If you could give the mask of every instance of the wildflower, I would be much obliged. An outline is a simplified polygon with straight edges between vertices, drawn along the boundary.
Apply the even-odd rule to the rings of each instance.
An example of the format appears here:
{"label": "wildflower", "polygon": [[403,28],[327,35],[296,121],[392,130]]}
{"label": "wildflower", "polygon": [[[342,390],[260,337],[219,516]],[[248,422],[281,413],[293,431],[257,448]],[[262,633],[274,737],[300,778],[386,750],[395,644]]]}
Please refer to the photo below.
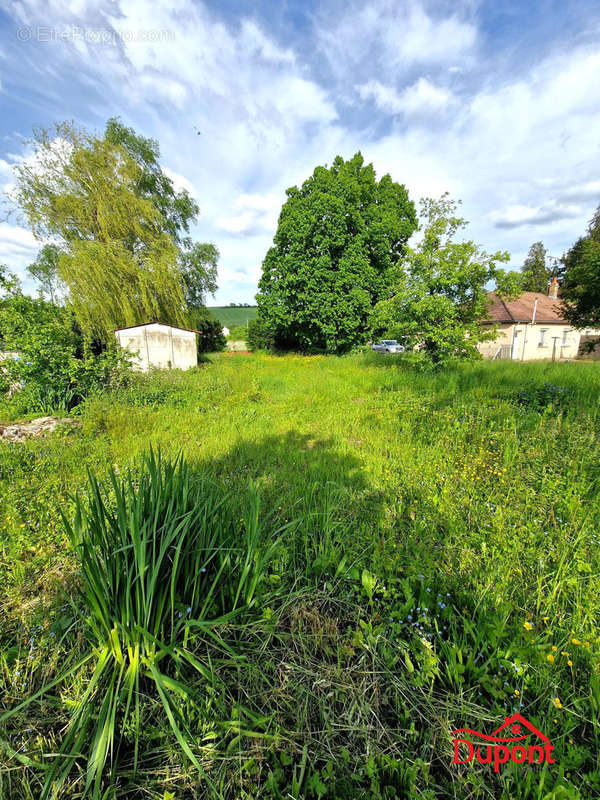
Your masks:
{"label": "wildflower", "polygon": [[520,691],[517,689],[514,690],[514,695],[517,696],[521,695],[520,694]]}
{"label": "wildflower", "polygon": [[533,624],[529,621],[525,621],[523,624],[524,629],[528,631],[534,630],[533,629]]}
{"label": "wildflower", "polygon": [[557,651],[557,648],[554,644],[552,647],[552,651],[555,652]]}
{"label": "wildflower", "polygon": [[553,705],[554,703],[555,708],[559,709],[563,708],[563,706],[559,698],[557,697],[556,696],[553,700]]}
{"label": "wildflower", "polygon": [[588,648],[590,647],[590,642],[586,640],[583,643],[584,646]]}
{"label": "wildflower", "polygon": [[570,658],[567,662],[567,665],[570,667],[574,666],[573,665],[572,659],[571,661]]}
{"label": "wildflower", "polygon": [[542,618],[543,622],[547,624],[549,620],[549,618],[550,617],[546,616]]}
{"label": "wildflower", "polygon": [[573,638],[572,640],[572,644],[576,646],[577,646],[581,645],[581,641],[576,638]]}
{"label": "wildflower", "polygon": [[554,655],[550,654],[548,654],[546,658],[547,661],[551,663],[554,663],[555,660]]}

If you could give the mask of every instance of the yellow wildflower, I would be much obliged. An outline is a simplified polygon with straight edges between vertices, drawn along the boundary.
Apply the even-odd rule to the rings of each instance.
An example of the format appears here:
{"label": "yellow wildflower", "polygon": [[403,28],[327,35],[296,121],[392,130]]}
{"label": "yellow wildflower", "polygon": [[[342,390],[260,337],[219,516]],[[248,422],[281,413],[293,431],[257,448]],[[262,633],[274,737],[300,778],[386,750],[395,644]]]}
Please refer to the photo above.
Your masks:
{"label": "yellow wildflower", "polygon": [[528,621],[525,621],[523,625],[524,629],[528,631],[529,631],[533,630],[533,626],[534,627],[532,623]]}
{"label": "yellow wildflower", "polygon": [[586,640],[583,643],[585,647],[590,647],[590,642]]}
{"label": "yellow wildflower", "polygon": [[553,700],[553,701],[555,708],[560,709],[563,707],[561,702],[559,698],[557,697],[556,696]]}
{"label": "yellow wildflower", "polygon": [[514,694],[515,696],[519,696],[520,695],[520,691],[517,689],[515,689]]}
{"label": "yellow wildflower", "polygon": [[570,668],[573,664],[574,663],[570,660],[569,661],[568,659],[567,664]]}
{"label": "yellow wildflower", "polygon": [[554,655],[550,654],[548,654],[546,658],[547,661],[551,663],[554,663],[555,660]]}
{"label": "yellow wildflower", "polygon": [[572,644],[577,646],[581,644],[581,641],[576,638],[573,638],[572,640]]}
{"label": "yellow wildflower", "polygon": [[552,645],[554,646],[552,646],[552,651],[555,652],[557,651],[557,646]]}

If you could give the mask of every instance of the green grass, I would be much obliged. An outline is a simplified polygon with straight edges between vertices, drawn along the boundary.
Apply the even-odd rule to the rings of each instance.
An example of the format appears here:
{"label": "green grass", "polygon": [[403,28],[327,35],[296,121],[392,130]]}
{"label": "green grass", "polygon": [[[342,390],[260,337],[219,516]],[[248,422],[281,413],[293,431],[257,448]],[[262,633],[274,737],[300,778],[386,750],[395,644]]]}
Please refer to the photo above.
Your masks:
{"label": "green grass", "polygon": [[[75,517],[74,491],[86,491],[88,466],[102,480],[112,468],[121,475],[153,446],[167,458],[183,455],[193,476],[226,496],[230,519],[244,519],[254,491],[260,491],[264,540],[279,542],[250,614],[219,629],[219,642],[192,641],[193,651],[208,667],[201,680],[192,668],[183,675],[190,694],[174,692],[173,704],[192,732],[192,758],[184,751],[163,711],[160,694],[145,685],[139,737],[130,724],[120,728],[119,797],[178,797],[355,798],[593,798],[600,793],[598,762],[600,570],[600,365],[470,363],[436,374],[417,373],[392,360],[369,354],[344,358],[222,354],[192,373],[142,377],[121,393],[93,398],[81,410],[79,427],[23,445],[0,444],[0,589],[4,604],[0,625],[0,709],[14,709],[87,652],[88,631],[65,598],[78,598],[86,576],[59,514]],[[92,676],[83,669],[0,725],[7,768],[0,773],[0,797],[38,797],[45,778],[39,765],[60,748],[73,704],[85,697]],[[468,726],[490,733],[516,709],[552,738],[558,762],[544,770],[510,765],[497,776],[486,766],[456,767],[451,764],[451,730]],[[58,796],[75,797],[84,789],[87,748]]]}
{"label": "green grass", "polygon": [[222,325],[231,328],[239,326],[246,327],[247,322],[256,318],[257,314],[257,306],[243,307],[242,308],[225,306],[226,307],[209,307],[208,310],[220,321]]}

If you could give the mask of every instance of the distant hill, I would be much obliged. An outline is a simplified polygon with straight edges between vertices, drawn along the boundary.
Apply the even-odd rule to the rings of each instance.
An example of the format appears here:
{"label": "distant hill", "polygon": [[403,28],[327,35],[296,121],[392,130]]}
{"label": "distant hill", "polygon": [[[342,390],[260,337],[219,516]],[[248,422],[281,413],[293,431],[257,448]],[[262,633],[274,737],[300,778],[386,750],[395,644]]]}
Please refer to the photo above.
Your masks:
{"label": "distant hill", "polygon": [[208,307],[208,311],[218,319],[222,325],[230,328],[241,325],[244,326],[251,320],[256,318],[257,314],[257,306],[241,307],[232,307],[227,306],[223,307]]}

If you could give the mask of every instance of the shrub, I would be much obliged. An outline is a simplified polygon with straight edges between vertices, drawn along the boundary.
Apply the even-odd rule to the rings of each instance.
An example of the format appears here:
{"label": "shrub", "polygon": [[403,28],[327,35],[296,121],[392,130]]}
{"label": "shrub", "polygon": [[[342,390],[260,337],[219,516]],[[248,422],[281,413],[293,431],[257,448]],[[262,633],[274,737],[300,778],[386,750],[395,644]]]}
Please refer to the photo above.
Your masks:
{"label": "shrub", "polygon": [[3,349],[18,352],[18,358],[4,361],[0,373],[0,392],[6,392],[10,387],[19,386],[21,390],[14,393],[13,404],[20,413],[35,412],[50,413],[55,410],[68,411],[88,396],[107,386],[121,383],[128,371],[128,359],[113,341],[101,348],[81,334],[70,311],[39,299],[35,300],[22,295],[18,295],[0,304],[0,328]]}
{"label": "shrub", "polygon": [[272,334],[264,322],[259,319],[252,319],[248,325],[246,335],[246,341],[247,345],[250,350],[272,350],[274,347],[274,339]]}

